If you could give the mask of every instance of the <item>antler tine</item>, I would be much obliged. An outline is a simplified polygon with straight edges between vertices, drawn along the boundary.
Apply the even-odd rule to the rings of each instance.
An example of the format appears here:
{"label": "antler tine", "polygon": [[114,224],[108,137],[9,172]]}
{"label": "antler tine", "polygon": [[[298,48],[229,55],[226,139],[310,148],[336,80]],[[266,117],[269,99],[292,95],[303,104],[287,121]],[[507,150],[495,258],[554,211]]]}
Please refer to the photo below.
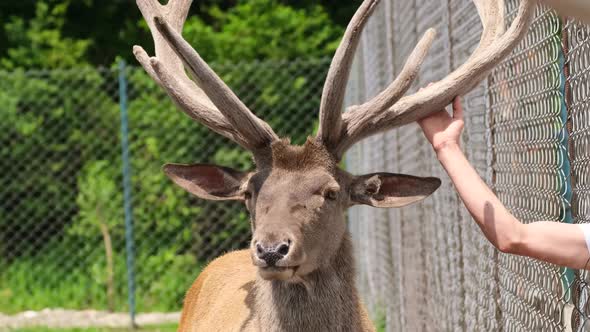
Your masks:
{"label": "antler tine", "polygon": [[155,16],[155,25],[178,56],[197,80],[200,86],[213,103],[231,125],[243,135],[251,146],[251,150],[255,150],[268,146],[270,143],[279,139],[270,126],[253,114],[247,107],[209,66],[178,32],[172,28],[164,17]]}
{"label": "antler tine", "polygon": [[320,109],[320,123],[318,137],[322,141],[329,146],[336,144],[339,137],[342,123],[341,115],[343,106],[346,87],[355,53],[363,30],[369,18],[380,0],[365,0],[361,5],[351,20],[348,26],[342,41],[338,48],[331,64],[323,90]]}
{"label": "antler tine", "polygon": [[505,27],[504,0],[493,0],[489,1],[483,0],[473,0],[476,7],[482,23],[483,29],[479,45],[472,55],[472,57],[481,51],[489,47],[491,43],[505,32]]}
{"label": "antler tine", "polygon": [[163,6],[156,0],[137,0],[137,4],[149,26],[154,40],[156,57],[150,57],[144,49],[136,45],[133,50],[136,58],[156,83],[162,87],[181,110],[195,120],[201,123],[210,129],[234,141],[243,147],[254,152],[261,147],[262,138],[255,139],[250,135],[245,135],[235,123],[229,121],[225,114],[220,111],[203,89],[186,75],[183,62],[158,28],[155,19],[166,20],[167,29],[177,34],[183,28],[192,0],[169,0],[168,4]]}
{"label": "antler tine", "polygon": [[[136,3],[149,27],[154,40],[156,56],[170,68],[176,70],[182,70],[182,63],[165,41],[159,31],[154,27],[153,17],[166,15],[175,29],[180,31],[184,25],[192,0],[170,0],[167,5],[163,6],[156,0],[137,0]],[[142,55],[139,61],[150,72],[150,76],[155,73],[149,65],[149,58]],[[136,47],[135,53],[146,53],[140,47]]]}
{"label": "antler tine", "polygon": [[248,149],[251,148],[249,142],[232,126],[228,123],[226,119],[221,113],[199,101],[208,99],[203,95],[199,96],[198,94],[204,94],[201,90],[197,90],[195,98],[191,98],[186,95],[187,91],[195,91],[190,87],[186,87],[184,81],[180,79],[173,73],[157,58],[150,58],[151,67],[162,82],[162,86],[167,90],[170,97],[181,110],[192,118],[218,133],[230,139]]}
{"label": "antler tine", "polygon": [[403,68],[398,76],[388,87],[375,97],[362,105],[353,107],[358,114],[365,117],[369,117],[375,114],[382,113],[394,105],[407,91],[411,86],[416,78],[436,35],[436,29],[428,29],[411,54],[408,58]]}
{"label": "antler tine", "polygon": [[482,34],[481,47],[461,66],[443,79],[412,95],[402,98],[393,106],[382,112],[371,112],[367,115],[363,108],[352,107],[350,112],[343,113],[343,127],[338,144],[332,151],[337,158],[341,158],[344,152],[356,142],[371,135],[416,121],[447,106],[455,97],[466,93],[487,76],[491,70],[509,54],[525,35],[534,15],[536,0],[522,0],[516,17],[509,28],[504,34],[500,34],[501,29],[498,25],[503,24],[504,18],[493,17],[501,14],[493,9],[498,8],[492,3],[499,0],[481,0],[478,5],[481,20],[486,24],[490,24],[487,28],[495,32]]}
{"label": "antler tine", "polygon": [[180,31],[182,28],[186,19],[188,15],[191,4],[193,0],[169,0],[167,4],[163,7],[167,17],[169,17],[174,28]]}
{"label": "antler tine", "polygon": [[[484,52],[498,39],[505,33],[505,4],[504,0],[473,0],[480,16],[483,29],[479,44],[469,58],[468,62],[482,51]],[[469,91],[479,84],[479,81],[475,81],[472,85],[466,88],[465,91]]]}
{"label": "antler tine", "polygon": [[172,99],[181,109],[185,113],[195,120],[202,123],[214,131],[235,141],[244,147],[248,147],[242,138],[236,135],[223,116],[215,107],[204,93],[184,72],[182,63],[155,27],[153,21],[154,16],[165,15],[171,18],[175,28],[181,30],[186,19],[192,0],[170,0],[166,6],[162,6],[157,0],[137,0],[137,4],[151,31],[154,41],[156,58],[151,58],[143,48],[136,45],[133,49],[133,53],[138,61],[154,81],[163,88]]}

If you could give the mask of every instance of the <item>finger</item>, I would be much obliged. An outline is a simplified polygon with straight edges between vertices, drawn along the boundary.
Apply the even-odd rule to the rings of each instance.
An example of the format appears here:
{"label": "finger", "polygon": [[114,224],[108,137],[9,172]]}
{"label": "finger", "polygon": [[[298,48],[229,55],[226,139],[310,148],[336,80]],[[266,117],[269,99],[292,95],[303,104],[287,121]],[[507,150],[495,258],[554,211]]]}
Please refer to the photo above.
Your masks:
{"label": "finger", "polygon": [[453,119],[458,120],[463,120],[463,116],[464,114],[460,96],[458,96],[454,99],[453,104]]}

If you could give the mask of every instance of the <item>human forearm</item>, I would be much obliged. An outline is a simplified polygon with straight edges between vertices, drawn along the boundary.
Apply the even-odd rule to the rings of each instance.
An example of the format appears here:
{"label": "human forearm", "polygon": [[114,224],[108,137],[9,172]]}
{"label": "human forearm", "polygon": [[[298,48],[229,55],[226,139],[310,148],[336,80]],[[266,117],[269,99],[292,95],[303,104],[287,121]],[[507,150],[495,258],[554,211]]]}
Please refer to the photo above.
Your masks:
{"label": "human forearm", "polygon": [[444,110],[419,121],[425,136],[432,145],[440,161],[452,180],[463,202],[486,237],[494,246],[504,252],[514,254],[531,257],[555,264],[568,267],[590,269],[588,265],[590,258],[590,226],[582,228],[578,225],[574,225],[554,222],[541,222],[524,225],[511,214],[473,168],[462,152],[458,144],[464,127],[462,106],[458,97],[453,101],[453,113],[452,117]]}
{"label": "human forearm", "polygon": [[525,225],[525,229],[521,249],[519,254],[524,255],[555,264],[560,266],[564,266],[579,269],[590,269],[590,254],[582,229],[578,225],[555,222],[538,222]]}
{"label": "human forearm", "polygon": [[558,265],[581,269],[588,269],[590,254],[582,231],[579,225],[575,225],[553,222],[539,222],[523,225],[510,213],[472,167],[457,144],[451,144],[440,148],[437,154],[440,161],[452,180],[462,200],[476,222],[490,242],[497,248],[503,252],[531,257]]}
{"label": "human forearm", "polygon": [[518,250],[523,238],[523,225],[507,211],[505,207],[472,167],[457,144],[447,144],[437,150],[437,157],[448,174],[466,207],[488,240],[501,251],[513,253]]}

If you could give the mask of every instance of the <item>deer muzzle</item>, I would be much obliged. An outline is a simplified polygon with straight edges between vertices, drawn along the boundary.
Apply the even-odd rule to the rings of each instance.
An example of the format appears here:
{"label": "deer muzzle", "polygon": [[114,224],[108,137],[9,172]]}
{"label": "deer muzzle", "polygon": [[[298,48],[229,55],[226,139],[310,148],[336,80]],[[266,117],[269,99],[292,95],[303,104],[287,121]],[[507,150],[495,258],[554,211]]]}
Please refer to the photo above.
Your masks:
{"label": "deer muzzle", "polygon": [[300,249],[290,236],[278,236],[274,233],[265,233],[253,240],[251,250],[251,255],[254,265],[258,267],[259,275],[266,280],[289,280],[294,276],[298,268],[302,264]]}

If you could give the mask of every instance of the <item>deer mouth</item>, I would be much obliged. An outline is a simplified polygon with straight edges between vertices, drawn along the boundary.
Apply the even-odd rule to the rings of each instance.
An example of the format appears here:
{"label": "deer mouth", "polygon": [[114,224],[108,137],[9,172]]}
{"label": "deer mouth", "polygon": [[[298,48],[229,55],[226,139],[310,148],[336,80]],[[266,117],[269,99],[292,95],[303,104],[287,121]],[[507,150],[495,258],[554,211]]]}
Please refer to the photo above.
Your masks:
{"label": "deer mouth", "polygon": [[259,275],[265,280],[271,280],[286,281],[291,279],[294,277],[298,267],[288,267],[270,266],[265,267],[259,267]]}

